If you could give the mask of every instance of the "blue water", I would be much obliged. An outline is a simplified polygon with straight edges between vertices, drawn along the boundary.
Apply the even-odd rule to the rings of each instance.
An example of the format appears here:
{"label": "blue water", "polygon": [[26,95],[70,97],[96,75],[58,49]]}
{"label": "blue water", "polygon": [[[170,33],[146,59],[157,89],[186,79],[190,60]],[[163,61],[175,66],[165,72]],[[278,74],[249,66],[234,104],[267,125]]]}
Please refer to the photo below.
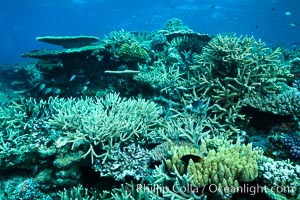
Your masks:
{"label": "blue water", "polygon": [[0,64],[10,64],[27,60],[20,58],[19,54],[32,50],[46,48],[56,48],[56,47],[35,41],[36,36],[55,35],[81,35],[81,34],[98,36],[102,38],[110,32],[123,29],[127,31],[150,31],[160,29],[167,20],[174,17],[179,18],[188,26],[196,32],[214,34],[228,32],[246,35],[253,35],[269,44],[277,44],[285,46],[299,46],[300,40],[300,0],[0,0]]}

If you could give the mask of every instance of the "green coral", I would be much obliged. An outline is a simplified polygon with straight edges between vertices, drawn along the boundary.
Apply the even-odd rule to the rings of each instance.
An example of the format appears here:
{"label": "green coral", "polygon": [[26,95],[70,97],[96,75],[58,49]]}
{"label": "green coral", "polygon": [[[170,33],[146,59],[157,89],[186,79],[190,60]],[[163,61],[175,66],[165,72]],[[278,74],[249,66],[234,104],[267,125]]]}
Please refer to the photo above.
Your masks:
{"label": "green coral", "polygon": [[[238,192],[239,183],[240,181],[247,182],[253,181],[258,175],[258,165],[257,161],[259,160],[260,153],[252,148],[252,144],[244,145],[246,144],[241,145],[239,139],[235,145],[223,145],[218,147],[217,150],[212,149],[208,150],[204,148],[204,143],[201,148],[192,148],[187,146],[179,147],[175,147],[173,150],[173,155],[171,159],[166,160],[166,166],[170,172],[175,170],[181,175],[185,173],[192,175],[191,184],[196,187],[204,187],[210,185],[214,185],[218,187],[220,193],[233,193]],[[191,154],[202,158],[198,161],[190,159],[188,163],[182,162],[182,156]],[[206,156],[202,155],[207,152]]]}
{"label": "green coral", "polygon": [[186,163],[180,159],[185,155],[190,155],[190,154],[199,156],[199,158],[202,154],[201,150],[188,145],[183,145],[185,146],[174,146],[172,150],[172,152],[173,154],[171,159],[168,159],[165,161],[168,171],[172,171],[175,169],[172,167],[176,167],[176,168],[180,175],[186,173]]}
{"label": "green coral", "polygon": [[[198,187],[203,187],[207,185],[213,184],[217,185],[221,192],[227,188],[232,188],[233,190],[232,192],[228,191],[229,193],[233,193],[237,191],[239,185],[239,181],[249,182],[254,180],[258,175],[258,166],[257,162],[259,155],[257,151],[252,151],[252,144],[246,145],[240,145],[238,141],[237,144],[226,147],[219,147],[216,151],[212,150],[208,151],[207,156],[203,158],[203,162],[199,162],[195,163],[191,160],[188,167],[188,173],[195,175],[191,183]],[[236,191],[234,191],[235,187]],[[223,191],[226,193],[227,191]]]}
{"label": "green coral", "polygon": [[[139,64],[143,64],[147,62],[149,58],[148,52],[146,51],[147,47],[147,42],[144,41],[146,38],[141,35],[137,35],[133,33],[122,30],[120,31],[114,31],[112,32],[101,41],[101,44],[105,53],[107,53],[110,55],[110,59],[116,62],[121,62],[130,65],[134,65],[132,66],[127,66],[135,69],[137,68],[136,64],[141,63]],[[100,54],[97,56],[103,56],[103,53],[99,52]]]}
{"label": "green coral", "polygon": [[118,53],[120,57],[124,62],[131,63],[146,63],[149,57],[149,56],[146,50],[140,45],[136,42],[130,44],[128,43],[126,43],[122,44]]}

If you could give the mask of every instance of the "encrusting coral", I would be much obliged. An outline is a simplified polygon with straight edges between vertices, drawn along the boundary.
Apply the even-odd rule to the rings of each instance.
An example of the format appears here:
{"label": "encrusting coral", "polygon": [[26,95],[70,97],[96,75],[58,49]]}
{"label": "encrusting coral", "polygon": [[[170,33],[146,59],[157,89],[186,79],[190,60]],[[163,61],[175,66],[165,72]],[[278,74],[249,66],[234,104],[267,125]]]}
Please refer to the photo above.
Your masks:
{"label": "encrusting coral", "polygon": [[284,86],[283,89],[282,93],[276,94],[270,94],[262,95],[250,93],[251,94],[246,95],[243,101],[248,105],[259,110],[264,112],[268,112],[272,113],[276,115],[284,115],[282,116],[291,115],[298,116],[299,118],[300,112],[300,93],[298,89],[286,86]]}
{"label": "encrusting coral", "polygon": [[288,160],[280,161],[276,161],[270,158],[265,157],[263,162],[260,164],[259,169],[259,175],[258,179],[262,181],[265,185],[272,189],[272,193],[279,194],[286,194],[286,195],[296,199],[299,199],[300,195],[300,165],[293,164],[293,163]]}
{"label": "encrusting coral", "polygon": [[96,158],[93,167],[96,172],[99,172],[101,177],[112,177],[117,181],[121,180],[125,180],[125,178],[131,177],[136,180],[140,180],[147,177],[151,175],[151,170],[145,167],[148,165],[150,159],[150,155],[147,149],[143,148],[138,145],[138,146],[133,143],[123,148],[119,147],[116,147],[110,150],[108,157],[105,163],[102,163],[102,160]]}

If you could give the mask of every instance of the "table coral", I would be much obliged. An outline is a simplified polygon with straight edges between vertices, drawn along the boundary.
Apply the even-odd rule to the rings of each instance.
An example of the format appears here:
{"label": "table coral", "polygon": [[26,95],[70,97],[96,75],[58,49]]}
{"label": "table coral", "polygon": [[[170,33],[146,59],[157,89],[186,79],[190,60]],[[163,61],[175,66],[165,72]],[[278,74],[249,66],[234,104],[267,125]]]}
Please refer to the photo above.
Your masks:
{"label": "table coral", "polygon": [[79,36],[49,36],[37,37],[36,40],[39,41],[57,45],[60,45],[67,49],[71,48],[80,47],[91,45],[99,41],[99,38],[94,36],[89,36],[81,35]]}

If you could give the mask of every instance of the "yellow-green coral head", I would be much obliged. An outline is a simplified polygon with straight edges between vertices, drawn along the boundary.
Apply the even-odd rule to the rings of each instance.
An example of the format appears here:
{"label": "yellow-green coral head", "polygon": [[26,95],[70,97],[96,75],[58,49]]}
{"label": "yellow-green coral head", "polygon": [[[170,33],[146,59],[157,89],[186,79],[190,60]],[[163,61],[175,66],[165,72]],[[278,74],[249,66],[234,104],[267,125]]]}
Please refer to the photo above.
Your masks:
{"label": "yellow-green coral head", "polygon": [[135,42],[130,44],[126,43],[122,44],[120,49],[119,51],[119,55],[122,60],[123,61],[129,63],[146,63],[149,57],[149,56],[146,50],[139,44]]}

